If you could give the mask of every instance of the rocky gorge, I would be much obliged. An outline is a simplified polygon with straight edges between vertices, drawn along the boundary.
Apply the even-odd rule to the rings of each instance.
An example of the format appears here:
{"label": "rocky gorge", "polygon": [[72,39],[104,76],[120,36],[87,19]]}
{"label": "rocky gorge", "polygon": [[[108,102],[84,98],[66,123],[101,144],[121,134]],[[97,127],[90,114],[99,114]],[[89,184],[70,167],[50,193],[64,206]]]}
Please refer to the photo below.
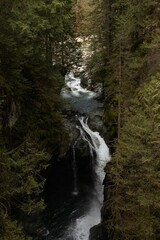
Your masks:
{"label": "rocky gorge", "polygon": [[[105,132],[105,128],[103,124],[103,87],[99,84],[92,85],[91,81],[84,82],[88,79],[84,75],[85,64],[78,69],[75,68],[65,76],[65,85],[62,89],[61,94],[66,107],[64,111],[66,116],[63,123],[68,137],[68,141],[67,148],[63,149],[61,154],[51,170],[47,181],[45,193],[47,206],[47,215],[50,220],[47,226],[51,233],[47,236],[47,240],[54,239],[65,239],[83,240],[92,239],[103,239],[105,235],[101,221],[101,209],[103,201],[103,182],[105,175],[104,168],[111,158],[109,152],[109,150],[102,137]],[[91,228],[91,233],[89,238],[89,232]],[[82,85],[87,87],[82,87]]]}

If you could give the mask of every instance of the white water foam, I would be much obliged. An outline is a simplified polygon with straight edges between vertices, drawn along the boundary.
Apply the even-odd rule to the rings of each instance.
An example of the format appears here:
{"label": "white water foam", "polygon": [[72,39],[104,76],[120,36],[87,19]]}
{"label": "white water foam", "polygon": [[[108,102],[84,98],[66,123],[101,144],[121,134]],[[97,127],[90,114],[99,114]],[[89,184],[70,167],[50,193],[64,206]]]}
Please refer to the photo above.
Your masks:
{"label": "white water foam", "polygon": [[[92,197],[90,200],[90,206],[87,212],[82,216],[76,219],[70,226],[65,233],[64,237],[60,240],[88,240],[90,228],[100,223],[101,219],[101,210],[103,199],[103,182],[105,175],[104,168],[111,159],[109,152],[109,149],[104,140],[97,131],[96,133],[90,129],[87,122],[88,119],[83,118],[85,117],[79,117],[80,126],[77,126],[84,141],[86,141],[88,144],[92,158],[94,157],[94,151],[96,155],[95,174],[95,186],[92,192]],[[98,95],[94,92],[82,87],[81,84],[81,78],[75,77],[73,71],[66,75],[65,80],[66,87],[63,88],[61,94],[65,98],[70,98],[75,97],[79,100],[81,96],[91,99]],[[76,195],[78,192],[77,187],[76,189],[77,184],[75,184]],[[74,159],[75,157],[75,150],[73,146]],[[77,176],[74,176],[75,182]],[[75,164],[75,162],[72,163]]]}
{"label": "white water foam", "polygon": [[[88,240],[89,238],[89,232],[90,228],[91,228],[99,223],[100,223],[101,218],[100,213],[100,208],[101,206],[99,202],[97,202],[94,198],[94,202],[93,200],[92,203],[90,207],[90,209],[87,213],[87,214],[77,219],[76,220],[68,230],[67,229],[66,239],[81,240]],[[69,237],[73,236],[72,237],[72,238]]]}
{"label": "white water foam", "polygon": [[87,139],[87,143],[88,141],[90,142],[89,147],[90,145],[90,148],[94,149],[95,152],[97,157],[97,167],[96,172],[101,179],[99,180],[103,181],[104,173],[103,175],[104,170],[103,170],[106,165],[111,159],[111,157],[109,153],[109,149],[104,140],[100,135],[99,132],[95,132],[90,129],[87,122],[88,120],[88,118],[84,119],[84,117],[80,117],[79,120],[82,126],[83,131],[89,135],[90,139],[90,141],[88,137]]}
{"label": "white water foam", "polygon": [[70,227],[67,231],[66,235],[66,239],[81,240],[88,240],[89,236],[89,230],[94,226],[100,223],[101,219],[100,210],[102,205],[103,199],[103,180],[105,176],[104,168],[106,165],[111,159],[109,152],[109,149],[104,140],[99,134],[98,132],[95,132],[90,129],[87,123],[87,119],[83,118],[85,117],[80,117],[79,120],[81,126],[77,126],[77,127],[80,131],[82,138],[88,143],[90,150],[90,152],[92,155],[94,150],[97,156],[95,169],[96,177],[95,189],[93,191],[93,197],[91,201],[90,207],[86,214],[83,216],[77,219],[76,220]]}
{"label": "white water foam", "polygon": [[83,94],[87,94],[88,98],[92,98],[96,96],[96,93],[87,89],[88,88],[83,88],[81,85],[81,79],[78,77],[74,77],[74,73],[72,72],[68,73],[65,77],[65,81],[66,87],[63,88],[61,92],[61,94],[64,98],[68,98],[74,96],[79,97]]}

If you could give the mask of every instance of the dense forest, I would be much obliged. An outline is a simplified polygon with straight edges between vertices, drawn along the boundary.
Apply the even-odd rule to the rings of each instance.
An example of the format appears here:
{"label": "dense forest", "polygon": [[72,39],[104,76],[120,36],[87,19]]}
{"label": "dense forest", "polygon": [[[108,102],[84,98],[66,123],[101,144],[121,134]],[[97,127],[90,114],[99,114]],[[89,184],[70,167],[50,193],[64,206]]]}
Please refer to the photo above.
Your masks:
{"label": "dense forest", "polygon": [[107,173],[105,191],[106,195],[104,205],[104,226],[107,233],[108,239],[159,239],[159,227],[160,217],[159,212],[160,208],[159,175],[160,167],[159,163],[160,157],[159,127],[160,119],[160,94],[159,55],[160,51],[159,34],[160,27],[159,10],[160,2],[152,0],[135,2],[130,0],[126,1],[117,0],[113,1],[105,0],[107,1],[100,1],[103,10],[100,14],[98,6],[95,12],[101,21],[96,20],[96,25],[98,40],[99,51],[94,55],[91,62],[93,78],[103,80],[105,91],[105,99],[104,103],[105,111],[104,120],[108,129],[108,133],[111,143],[114,139],[114,152],[111,163],[107,168]]}
{"label": "dense forest", "polygon": [[0,238],[4,240],[14,240],[33,239],[32,233],[40,235],[45,231],[42,219],[45,206],[42,195],[47,174],[46,170],[58,156],[63,155],[68,147],[68,136],[63,123],[65,112],[64,103],[60,97],[60,92],[63,85],[66,72],[77,59],[76,51],[77,45],[76,36],[91,37],[90,50],[93,54],[86,64],[93,83],[99,82],[103,84],[103,101],[104,107],[103,120],[107,130],[106,138],[113,153],[112,160],[106,167],[105,198],[103,207],[102,222],[103,228],[106,233],[106,239],[115,240],[123,239],[134,240],[144,239],[153,240],[160,238],[160,183],[159,179],[160,171],[160,71],[160,1],[156,0],[126,1],[118,0],[14,0],[0,0],[0,19],[1,23],[0,34]]}
{"label": "dense forest", "polygon": [[1,0],[0,5],[1,10],[0,17],[1,24],[0,35],[0,141],[0,238],[9,240],[26,239],[22,226],[29,225],[37,225],[36,229],[43,229],[35,219],[40,219],[44,208],[44,204],[41,194],[45,181],[44,171],[47,167],[52,156],[57,156],[61,152],[60,141],[65,147],[66,136],[62,124],[61,104],[59,94],[64,81],[65,65],[67,66],[67,56],[70,55],[68,48],[65,44],[71,45],[71,21],[72,17],[71,10],[71,1],[49,1],[45,0],[31,1],[19,1]]}

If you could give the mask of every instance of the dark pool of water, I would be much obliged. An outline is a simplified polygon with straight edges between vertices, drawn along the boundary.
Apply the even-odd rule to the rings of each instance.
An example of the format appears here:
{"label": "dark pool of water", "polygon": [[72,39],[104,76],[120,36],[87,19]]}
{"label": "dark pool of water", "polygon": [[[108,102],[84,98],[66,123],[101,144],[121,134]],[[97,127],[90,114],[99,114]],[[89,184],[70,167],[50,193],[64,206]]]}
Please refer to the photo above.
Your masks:
{"label": "dark pool of water", "polygon": [[[49,175],[46,183],[45,192],[45,200],[47,207],[46,211],[45,216],[46,227],[49,229],[50,233],[46,240],[52,240],[52,239],[56,240],[65,239],[64,235],[67,229],[72,223],[76,219],[84,215],[88,211],[90,204],[90,200],[92,197],[92,191],[94,183],[94,177],[91,161],[92,160],[90,156],[86,157],[86,159],[82,159],[77,156],[77,173],[78,191],[79,191],[78,195],[73,195],[74,183],[73,171],[72,164],[72,152],[70,152],[67,157],[60,161],[55,163],[53,167],[50,168]],[[85,167],[83,166],[86,161]],[[75,239],[71,238],[67,240]]]}

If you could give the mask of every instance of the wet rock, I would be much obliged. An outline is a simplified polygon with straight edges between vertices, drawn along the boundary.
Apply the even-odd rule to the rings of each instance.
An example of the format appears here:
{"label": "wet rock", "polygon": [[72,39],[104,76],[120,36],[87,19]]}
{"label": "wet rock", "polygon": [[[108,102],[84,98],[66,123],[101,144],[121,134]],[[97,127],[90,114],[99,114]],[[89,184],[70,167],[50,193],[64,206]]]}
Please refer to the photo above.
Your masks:
{"label": "wet rock", "polygon": [[68,120],[66,117],[63,121],[63,125],[65,130],[65,134],[63,134],[63,137],[60,151],[59,158],[63,158],[67,153],[74,143],[76,139],[77,139],[79,135],[79,131],[76,128],[76,127],[75,123],[70,120],[72,119]]}
{"label": "wet rock", "polygon": [[16,103],[12,100],[10,107],[10,111],[8,119],[8,125],[10,129],[12,129],[17,121],[20,115],[20,105]]}
{"label": "wet rock", "polygon": [[101,224],[99,224],[95,226],[90,229],[90,233],[89,240],[106,240],[106,235],[104,231],[103,225]]}

